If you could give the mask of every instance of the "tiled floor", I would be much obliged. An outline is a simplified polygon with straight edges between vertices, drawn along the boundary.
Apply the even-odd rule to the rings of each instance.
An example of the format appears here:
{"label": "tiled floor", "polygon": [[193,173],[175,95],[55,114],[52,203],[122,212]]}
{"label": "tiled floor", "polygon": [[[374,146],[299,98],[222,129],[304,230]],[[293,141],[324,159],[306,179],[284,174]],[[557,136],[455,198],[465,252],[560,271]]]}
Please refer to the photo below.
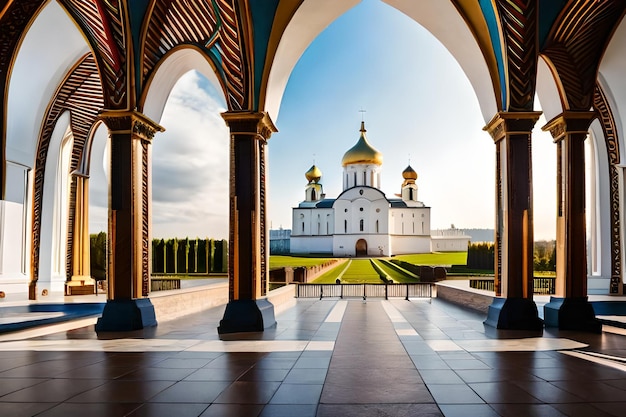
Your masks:
{"label": "tiled floor", "polygon": [[626,338],[619,329],[606,328],[602,335],[568,332],[544,331],[543,335],[496,331],[482,326],[483,317],[441,301],[369,300],[365,303],[360,300],[298,300],[296,306],[277,317],[278,326],[260,334],[230,336],[221,341],[215,330],[224,310],[220,308],[162,323],[158,327],[133,334],[110,334],[97,336],[90,321],[81,321],[82,328],[72,329],[67,324],[48,335],[32,332],[0,336],[0,416],[273,416],[556,416],[626,416]]}

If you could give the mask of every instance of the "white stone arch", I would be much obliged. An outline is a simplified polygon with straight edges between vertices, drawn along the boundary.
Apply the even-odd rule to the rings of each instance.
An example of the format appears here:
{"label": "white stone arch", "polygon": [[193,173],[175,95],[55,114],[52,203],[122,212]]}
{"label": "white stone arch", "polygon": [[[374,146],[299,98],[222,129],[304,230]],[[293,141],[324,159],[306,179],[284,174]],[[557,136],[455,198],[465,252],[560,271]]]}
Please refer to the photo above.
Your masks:
{"label": "white stone arch", "polygon": [[224,101],[223,89],[214,69],[207,57],[202,54],[199,50],[191,46],[184,46],[175,49],[167,53],[159,63],[155,72],[148,82],[142,98],[140,101],[142,113],[154,121],[159,122],[163,114],[164,109],[172,89],[181,76],[192,70],[196,70],[200,73],[214,86],[217,91],[221,91]]}
{"label": "white stone arch", "polygon": [[70,126],[70,112],[64,112],[59,117],[52,132],[46,158],[44,182],[41,209],[41,227],[39,251],[39,267],[38,288],[62,293],[66,279],[66,261],[69,206],[69,193],[71,178],[70,167],[73,144],[73,136]]}
{"label": "white stone arch", "polygon": [[623,75],[626,68],[626,19],[623,19],[613,35],[600,63],[598,79],[608,99],[613,116],[615,120],[619,142],[620,156],[620,164],[626,164],[626,141],[624,127],[626,124],[626,79]]}
{"label": "white stone arch", "polygon": [[[492,82],[487,65],[472,33],[452,2],[437,0],[382,0],[387,4],[405,14],[426,29],[447,48],[460,65],[470,82],[478,99],[485,124],[495,115],[498,110]],[[348,10],[358,4],[361,0],[305,0],[295,13],[281,37],[268,78],[265,100],[261,105],[273,120],[277,120],[282,98],[287,82],[296,63],[304,51],[315,38],[331,23]]]}
{"label": "white stone arch", "polygon": [[89,47],[73,22],[57,2],[51,1],[39,12],[21,40],[17,54],[12,66],[7,88],[6,117],[6,175],[5,179],[6,189],[5,201],[0,201],[0,282],[5,292],[25,292],[30,272],[31,218],[30,207],[32,195],[32,172],[35,162],[40,133],[52,97],[72,66],[89,51]]}

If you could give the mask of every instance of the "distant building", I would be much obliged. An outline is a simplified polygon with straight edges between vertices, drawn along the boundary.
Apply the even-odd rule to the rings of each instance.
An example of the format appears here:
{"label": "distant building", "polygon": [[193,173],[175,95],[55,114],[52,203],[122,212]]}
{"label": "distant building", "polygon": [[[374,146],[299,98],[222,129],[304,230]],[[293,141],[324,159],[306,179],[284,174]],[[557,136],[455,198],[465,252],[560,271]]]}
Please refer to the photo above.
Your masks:
{"label": "distant building", "polygon": [[441,249],[433,249],[430,225],[430,208],[418,200],[417,173],[410,165],[402,172],[403,180],[400,194],[395,198],[389,198],[379,189],[381,182],[382,154],[370,145],[365,135],[366,131],[362,121],[358,142],[342,157],[343,175],[343,192],[335,199],[326,198],[321,182],[322,172],[315,164],[304,174],[308,182],[305,188],[305,199],[292,211],[291,254],[310,253],[331,254],[335,256],[386,256],[410,253],[427,253],[434,250],[449,251],[466,250],[469,236],[455,235],[440,235],[435,238]]}
{"label": "distant building", "polygon": [[290,254],[290,241],[291,229],[280,229],[270,230],[270,255]]}

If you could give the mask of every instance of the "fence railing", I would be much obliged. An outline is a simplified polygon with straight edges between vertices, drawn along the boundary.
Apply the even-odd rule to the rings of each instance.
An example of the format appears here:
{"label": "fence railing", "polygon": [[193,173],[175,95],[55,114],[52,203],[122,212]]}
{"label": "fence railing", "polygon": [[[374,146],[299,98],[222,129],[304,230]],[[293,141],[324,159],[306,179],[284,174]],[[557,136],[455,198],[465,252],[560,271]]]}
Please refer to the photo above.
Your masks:
{"label": "fence railing", "polygon": [[181,279],[159,279],[151,278],[151,291],[162,291],[180,289],[181,287]]}
{"label": "fence railing", "polygon": [[318,284],[302,283],[297,285],[296,297],[301,298],[328,298],[332,297],[339,298],[386,298],[384,299],[399,297],[407,299],[412,298],[432,298],[432,283],[388,284]]}
{"label": "fence railing", "polygon": [[[555,287],[556,277],[535,277],[533,281],[534,290],[534,294],[548,295],[549,294],[555,294]],[[477,278],[475,279],[470,279],[470,288],[489,291],[494,291],[494,282],[493,278]]]}

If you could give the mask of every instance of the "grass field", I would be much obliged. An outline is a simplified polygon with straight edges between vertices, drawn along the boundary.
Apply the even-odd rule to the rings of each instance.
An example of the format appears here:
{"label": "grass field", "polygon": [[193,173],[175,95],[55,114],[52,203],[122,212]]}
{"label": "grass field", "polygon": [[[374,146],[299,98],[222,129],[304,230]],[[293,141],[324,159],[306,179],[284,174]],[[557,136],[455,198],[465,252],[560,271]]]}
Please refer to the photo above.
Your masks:
{"label": "grass field", "polygon": [[[336,279],[340,278],[342,283],[382,283],[378,273],[373,267],[369,259],[353,259],[334,268],[313,281],[315,283],[335,283]],[[374,260],[378,266],[382,268],[395,283],[410,283],[418,281],[396,270],[385,265],[381,262]]]}
{"label": "grass field", "polygon": [[440,265],[442,266],[449,265],[466,265],[467,261],[467,252],[435,252],[433,253],[398,255],[394,258],[418,265],[431,265],[436,266]]}
{"label": "grass field", "polygon": [[297,267],[306,266],[304,267],[319,265],[333,258],[304,257],[293,256],[283,255],[272,255],[270,257],[269,264],[270,270],[285,267]]}

